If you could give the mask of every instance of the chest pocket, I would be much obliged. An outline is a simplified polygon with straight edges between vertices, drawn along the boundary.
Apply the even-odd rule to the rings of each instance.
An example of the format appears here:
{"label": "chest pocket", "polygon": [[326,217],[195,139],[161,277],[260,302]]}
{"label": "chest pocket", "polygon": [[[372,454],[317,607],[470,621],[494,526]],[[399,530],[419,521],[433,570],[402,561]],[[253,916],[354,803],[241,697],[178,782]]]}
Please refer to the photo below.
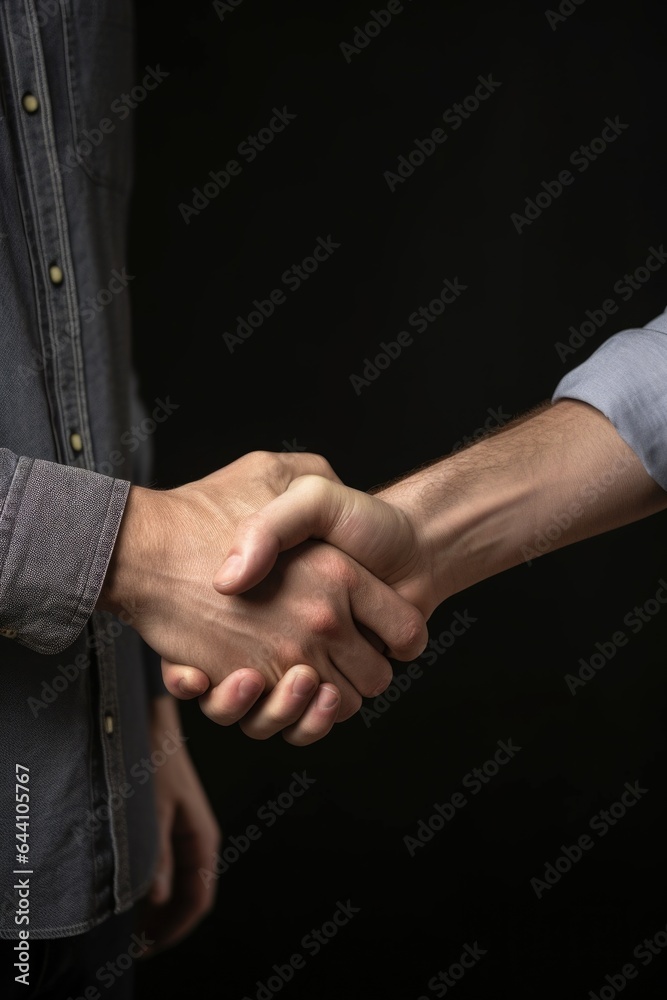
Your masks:
{"label": "chest pocket", "polygon": [[134,24],[130,0],[61,0],[67,40],[69,84],[74,123],[75,145],[69,152],[69,162],[82,168],[94,183],[125,193],[130,186],[132,173],[132,91],[134,83]]}

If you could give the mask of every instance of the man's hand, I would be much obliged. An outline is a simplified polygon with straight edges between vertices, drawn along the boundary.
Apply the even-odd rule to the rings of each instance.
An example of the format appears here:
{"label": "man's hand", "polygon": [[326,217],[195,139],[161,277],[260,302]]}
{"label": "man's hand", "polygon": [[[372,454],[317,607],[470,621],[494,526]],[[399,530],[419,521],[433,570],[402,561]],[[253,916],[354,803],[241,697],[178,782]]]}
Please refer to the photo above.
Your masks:
{"label": "man's hand", "polygon": [[[166,761],[155,773],[156,804],[159,829],[159,856],[153,882],[148,895],[138,911],[139,931],[155,942],[146,957],[176,943],[189,933],[213,907],[216,893],[215,883],[206,886],[198,874],[198,869],[208,864],[220,845],[221,835],[219,827],[185,746],[181,745],[176,751],[167,755]],[[179,729],[180,722],[176,704],[170,696],[154,699],[152,704],[151,741],[153,749],[162,749],[168,733]]]}
{"label": "man's hand", "polygon": [[[259,671],[242,667],[221,680],[215,688],[216,723],[223,725],[231,725],[238,722],[243,732],[251,738],[263,740],[281,731],[285,740],[293,745],[304,746],[323,738],[332,728],[338,717],[341,699],[338,689],[329,683],[320,684],[319,677],[312,667],[301,665],[290,668],[270,692],[260,699],[265,689],[265,679]],[[163,659],[163,673],[172,684],[172,678],[184,687],[183,699],[200,696],[210,688],[208,677],[197,668],[170,663]]]}
{"label": "man's hand", "polygon": [[348,553],[418,608],[427,619],[444,596],[435,593],[433,583],[433,555],[422,534],[422,520],[417,511],[399,507],[377,496],[370,495],[316,475],[305,475],[295,479],[284,493],[239,523],[225,562],[215,575],[214,586],[221,594],[244,593],[264,579],[273,567],[280,554],[309,538],[322,539]]}
{"label": "man's hand", "polygon": [[[389,662],[359,629],[363,627],[380,639],[394,658],[408,660],[422,652],[428,636],[422,615],[385,584],[334,547],[309,542],[283,555],[270,577],[246,596],[220,596],[210,584],[223,553],[228,551],[237,522],[281,494],[296,475],[313,471],[336,478],[327,463],[317,455],[252,453],[200,481],[163,493],[132,487],[98,608],[117,612],[123,607],[133,608],[132,623],[148,644],[167,660],[165,683],[177,695],[180,672],[171,677],[169,664],[192,664],[204,671],[213,686],[199,699],[204,712],[215,721],[230,722],[224,687],[215,686],[239,668],[256,668],[268,689],[273,688],[291,666],[298,665],[304,687],[310,677],[311,697],[320,681],[327,681],[341,692],[339,721],[352,715],[361,705],[361,696],[373,696],[384,690],[392,678]],[[333,696],[333,689],[326,685],[319,697]]]}
{"label": "man's hand", "polygon": [[479,443],[399,480],[372,497],[310,474],[294,481],[285,493],[239,523],[225,563],[215,575],[215,587],[222,593],[241,593],[264,577],[280,552],[310,536],[323,539],[343,549],[421,610],[426,619],[444,599],[489,576],[550,551],[647,516],[667,507],[667,495],[648,474],[637,456],[602,413],[584,402],[563,400],[517,420]]}

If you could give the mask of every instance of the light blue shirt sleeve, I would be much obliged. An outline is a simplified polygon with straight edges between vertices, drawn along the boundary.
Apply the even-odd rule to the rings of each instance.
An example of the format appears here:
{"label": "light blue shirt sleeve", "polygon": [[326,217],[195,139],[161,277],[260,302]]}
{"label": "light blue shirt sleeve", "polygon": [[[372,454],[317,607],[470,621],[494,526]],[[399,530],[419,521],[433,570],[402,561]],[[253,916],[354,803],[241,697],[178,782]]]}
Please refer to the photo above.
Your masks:
{"label": "light blue shirt sleeve", "polygon": [[640,329],[630,329],[613,335],[586,361],[563,377],[552,396],[552,403],[564,398],[580,400],[593,406],[606,415],[623,439],[635,452],[652,478],[667,492],[667,310]]}

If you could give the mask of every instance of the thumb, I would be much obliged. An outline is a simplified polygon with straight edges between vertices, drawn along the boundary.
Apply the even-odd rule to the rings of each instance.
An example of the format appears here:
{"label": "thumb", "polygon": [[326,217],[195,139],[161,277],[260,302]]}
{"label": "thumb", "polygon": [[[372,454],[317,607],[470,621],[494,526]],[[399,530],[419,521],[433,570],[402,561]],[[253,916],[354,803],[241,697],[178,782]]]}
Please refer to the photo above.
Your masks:
{"label": "thumb", "polygon": [[216,573],[213,583],[216,590],[225,594],[239,594],[251,588],[264,579],[273,567],[280,553],[310,538],[327,539],[349,501],[346,494],[356,492],[317,475],[304,475],[293,480],[286,491],[238,524],[224,563]]}

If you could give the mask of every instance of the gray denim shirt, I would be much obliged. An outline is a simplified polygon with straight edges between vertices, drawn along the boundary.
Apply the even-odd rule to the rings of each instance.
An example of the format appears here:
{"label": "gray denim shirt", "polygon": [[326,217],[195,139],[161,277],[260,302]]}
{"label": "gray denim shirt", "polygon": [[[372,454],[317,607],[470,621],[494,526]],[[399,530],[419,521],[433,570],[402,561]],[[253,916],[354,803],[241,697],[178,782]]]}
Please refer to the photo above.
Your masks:
{"label": "gray denim shirt", "polygon": [[152,656],[127,621],[93,612],[123,513],[130,481],[140,479],[138,440],[131,431],[142,417],[131,373],[126,223],[131,174],[131,116],[122,98],[135,84],[132,11],[127,0],[64,0],[49,6],[26,0],[0,0],[0,349],[0,673],[0,938],[15,938],[24,929],[34,938],[68,936],[86,931],[113,913],[123,912],[147,890],[156,858],[156,824],[147,720],[150,696],[164,692]]}

